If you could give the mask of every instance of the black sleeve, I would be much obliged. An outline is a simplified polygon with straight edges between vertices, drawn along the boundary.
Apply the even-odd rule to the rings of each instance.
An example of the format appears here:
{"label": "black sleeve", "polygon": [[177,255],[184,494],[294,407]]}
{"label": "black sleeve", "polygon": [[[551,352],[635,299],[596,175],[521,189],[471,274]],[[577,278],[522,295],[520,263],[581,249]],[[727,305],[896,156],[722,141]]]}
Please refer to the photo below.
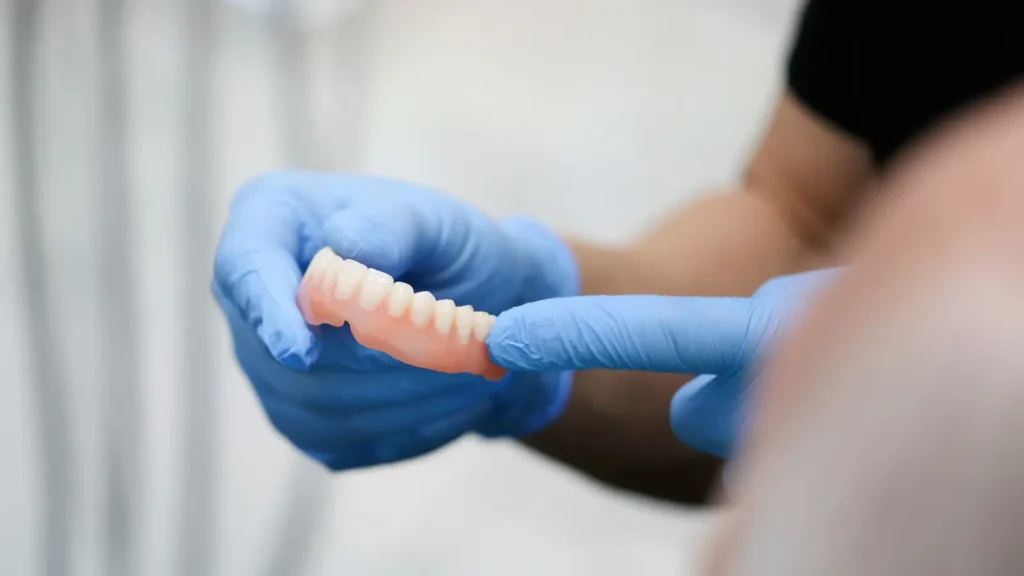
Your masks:
{"label": "black sleeve", "polygon": [[859,138],[865,136],[864,108],[867,104],[858,90],[858,69],[864,61],[852,58],[857,48],[855,3],[843,0],[808,0],[805,5],[790,54],[787,73],[789,91],[812,110],[844,131]]}

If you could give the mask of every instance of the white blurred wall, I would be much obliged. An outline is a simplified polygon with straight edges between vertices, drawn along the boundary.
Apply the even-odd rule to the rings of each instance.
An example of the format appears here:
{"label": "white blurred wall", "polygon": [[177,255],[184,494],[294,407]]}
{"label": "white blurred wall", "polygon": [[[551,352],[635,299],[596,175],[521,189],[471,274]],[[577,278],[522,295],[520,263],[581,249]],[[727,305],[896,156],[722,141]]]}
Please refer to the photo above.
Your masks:
{"label": "white blurred wall", "polygon": [[[759,134],[780,80],[794,0],[712,2],[708,0],[386,0],[338,3],[310,1],[300,70],[281,62],[276,21],[234,2],[217,11],[212,157],[216,166],[210,208],[220,223],[233,189],[248,177],[288,163],[281,109],[293,88],[306,93],[309,121],[307,163],[318,168],[367,171],[423,182],[468,199],[495,215],[517,212],[537,216],[566,231],[604,240],[625,240],[672,206],[734,178]],[[234,363],[220,316],[210,322],[217,333],[219,432],[217,575],[256,575],[279,534],[274,530],[294,468],[314,474],[310,494],[327,496],[308,574],[455,576],[517,574],[685,574],[708,518],[610,493],[511,444],[467,440],[418,462],[332,477],[298,457],[270,426]],[[145,395],[140,520],[140,572],[172,575],[181,473],[181,316],[180,175],[183,30],[181,3],[158,0],[129,1],[130,159],[135,242],[133,285],[138,294]],[[54,283],[50,298],[64,322],[61,352],[72,369],[69,394],[74,408],[76,575],[99,575],[105,456],[99,431],[103,404],[95,360],[98,280],[90,259],[98,236],[91,199],[95,197],[96,71],[94,0],[45,3],[40,149],[47,259]],[[35,574],[35,499],[40,497],[35,433],[29,409],[29,372],[19,328],[25,324],[12,228],[9,123],[4,114],[0,150],[0,459],[0,574]],[[0,109],[7,109],[12,86],[0,83]],[[9,18],[9,0],[0,15]]]}

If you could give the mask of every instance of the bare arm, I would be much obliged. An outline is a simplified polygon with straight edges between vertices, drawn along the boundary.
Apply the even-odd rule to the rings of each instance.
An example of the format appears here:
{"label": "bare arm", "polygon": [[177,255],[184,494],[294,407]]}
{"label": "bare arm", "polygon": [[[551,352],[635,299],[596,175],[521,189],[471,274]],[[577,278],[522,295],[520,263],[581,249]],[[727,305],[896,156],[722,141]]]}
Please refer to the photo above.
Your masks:
{"label": "bare arm", "polygon": [[[606,248],[583,243],[574,245],[581,268],[584,294],[748,295],[770,277],[813,268],[826,253],[834,231],[840,227],[862,188],[873,176],[870,154],[863,146],[824,123],[789,95],[781,100],[769,128],[738,189],[705,199],[678,211],[653,232],[625,248]],[[578,372],[570,404],[558,422],[526,441],[530,446],[607,484],[658,498],[687,503],[705,503],[717,477],[720,461],[685,447],[672,433],[668,419],[670,399],[686,379],[677,375],[602,371]]]}

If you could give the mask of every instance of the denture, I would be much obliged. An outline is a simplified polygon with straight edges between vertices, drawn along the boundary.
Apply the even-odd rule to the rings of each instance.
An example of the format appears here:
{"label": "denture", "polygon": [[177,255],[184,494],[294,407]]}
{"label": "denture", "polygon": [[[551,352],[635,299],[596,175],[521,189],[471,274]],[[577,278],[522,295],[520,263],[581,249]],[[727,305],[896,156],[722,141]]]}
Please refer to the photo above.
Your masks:
{"label": "denture", "polygon": [[415,292],[409,284],[395,281],[390,275],[350,259],[343,259],[326,246],[316,254],[303,277],[298,294],[298,303],[307,324],[342,327],[347,321],[356,340],[362,345],[385,353],[397,360],[416,367],[452,374],[465,373],[476,374],[493,381],[499,380],[508,372],[490,361],[485,342],[497,317],[484,312],[476,311],[470,305],[458,306],[451,300],[437,300],[429,291]]}

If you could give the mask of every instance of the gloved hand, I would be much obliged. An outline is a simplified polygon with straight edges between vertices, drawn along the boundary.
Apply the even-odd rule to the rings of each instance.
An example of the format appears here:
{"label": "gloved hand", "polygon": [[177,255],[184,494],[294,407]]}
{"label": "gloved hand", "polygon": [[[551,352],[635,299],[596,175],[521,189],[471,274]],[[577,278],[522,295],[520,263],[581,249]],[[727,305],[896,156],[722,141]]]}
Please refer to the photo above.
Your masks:
{"label": "gloved hand", "polygon": [[693,448],[728,458],[744,426],[748,393],[757,377],[758,359],[766,352],[777,335],[796,318],[812,295],[842,269],[828,269],[776,278],[764,284],[751,298],[670,297],[666,296],[590,296],[556,299],[528,304],[501,313],[487,341],[493,362],[508,369],[529,371],[552,370],[610,369],[700,374],[675,393],[670,410],[670,422],[676,435]]}
{"label": "gloved hand", "polygon": [[552,421],[563,410],[571,384],[567,373],[516,373],[495,384],[472,375],[449,375],[414,368],[356,343],[348,327],[308,328],[295,301],[302,274],[316,252],[324,246],[434,294],[494,314],[517,305],[544,298],[576,295],[578,282],[575,259],[561,240],[536,223],[520,218],[499,223],[465,203],[415,185],[378,178],[341,176],[285,171],[261,177],[244,186],[235,199],[217,251],[213,291],[230,324],[237,357],[271,421],[295,445],[333,469],[345,469],[401,460],[429,452],[470,431],[489,436],[517,436],[531,433]]}

